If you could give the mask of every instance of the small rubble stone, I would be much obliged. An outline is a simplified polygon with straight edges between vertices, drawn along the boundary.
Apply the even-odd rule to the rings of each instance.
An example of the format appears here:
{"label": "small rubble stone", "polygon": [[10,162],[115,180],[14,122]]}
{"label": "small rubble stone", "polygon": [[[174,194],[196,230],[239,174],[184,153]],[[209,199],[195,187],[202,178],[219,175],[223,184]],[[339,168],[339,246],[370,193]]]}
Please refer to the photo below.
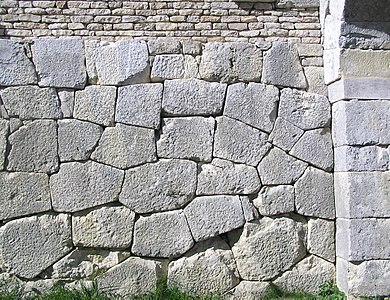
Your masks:
{"label": "small rubble stone", "polygon": [[304,131],[283,118],[279,116],[276,120],[274,128],[272,132],[269,137],[269,142],[285,151],[290,151],[291,149],[299,139],[303,135]]}
{"label": "small rubble stone", "polygon": [[235,288],[225,294],[228,300],[256,300],[264,298],[268,292],[269,284],[268,282],[248,281],[241,281]]}
{"label": "small rubble stone", "polygon": [[0,170],[2,170],[4,169],[6,157],[7,139],[9,131],[9,121],[1,119],[0,120]]}
{"label": "small rubble stone", "polygon": [[154,59],[152,68],[151,73],[151,81],[157,82],[172,79],[180,79],[184,77],[185,71],[185,60],[183,55],[172,54],[170,55],[157,55]]}
{"label": "small rubble stone", "polygon": [[335,223],[332,221],[320,219],[310,219],[308,223],[308,243],[307,247],[309,252],[325,259],[331,262],[335,262],[335,239],[334,241],[335,233]]}
{"label": "small rubble stone", "polygon": [[23,282],[22,289],[23,287],[23,294],[26,298],[31,297],[35,297],[38,295],[40,295],[48,293],[57,285],[61,285],[62,283],[60,280],[56,279],[38,279],[38,280]]}
{"label": "small rubble stone", "polygon": [[292,212],[295,210],[294,203],[295,198],[294,191],[294,187],[291,185],[279,185],[277,186],[266,186],[261,189],[259,193],[257,198],[253,200],[254,204],[259,211],[260,214],[266,216],[275,215]]}
{"label": "small rubble stone", "polygon": [[181,50],[181,46],[180,42],[176,39],[172,38],[158,38],[160,39],[152,40],[148,41],[148,46],[150,55],[171,54],[180,54]]}
{"label": "small rubble stone", "polygon": [[308,84],[308,90],[306,90],[310,93],[314,93],[319,94],[324,96],[328,96],[328,89],[326,85],[325,86],[324,75],[324,68],[322,67],[305,67],[304,72],[305,70],[305,74]]}
{"label": "small rubble stone", "polygon": [[58,92],[58,96],[60,100],[61,106],[61,110],[64,118],[72,118],[73,116],[74,105],[75,99],[75,94],[73,90],[59,90]]}

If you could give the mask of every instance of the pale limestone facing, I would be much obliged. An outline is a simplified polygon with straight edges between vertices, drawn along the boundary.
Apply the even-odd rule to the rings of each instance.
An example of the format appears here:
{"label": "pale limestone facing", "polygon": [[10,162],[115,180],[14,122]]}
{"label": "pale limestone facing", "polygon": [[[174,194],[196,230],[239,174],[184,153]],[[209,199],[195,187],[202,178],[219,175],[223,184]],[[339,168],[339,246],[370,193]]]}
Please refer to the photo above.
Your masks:
{"label": "pale limestone facing", "polygon": [[303,135],[304,131],[290,122],[281,117],[277,118],[272,132],[269,137],[269,142],[285,151],[290,151],[291,149],[296,143],[300,138]]}
{"label": "pale limestone facing", "polygon": [[310,219],[308,222],[308,233],[307,240],[308,238],[308,243],[307,247],[309,252],[325,259],[331,262],[335,262],[335,242],[334,238],[335,234],[335,223],[332,221],[321,219]]}
{"label": "pale limestone facing", "polygon": [[268,292],[269,284],[268,282],[254,281],[241,281],[238,285],[231,290],[229,291],[225,294],[228,300],[257,300],[262,298],[266,296],[267,292]]}
{"label": "pale limestone facing", "polygon": [[294,187],[291,185],[279,185],[275,186],[264,186],[260,191],[257,198],[253,199],[253,203],[259,211],[260,214],[265,216],[276,215],[286,213],[293,212],[295,208],[294,205],[295,196],[294,191]]}

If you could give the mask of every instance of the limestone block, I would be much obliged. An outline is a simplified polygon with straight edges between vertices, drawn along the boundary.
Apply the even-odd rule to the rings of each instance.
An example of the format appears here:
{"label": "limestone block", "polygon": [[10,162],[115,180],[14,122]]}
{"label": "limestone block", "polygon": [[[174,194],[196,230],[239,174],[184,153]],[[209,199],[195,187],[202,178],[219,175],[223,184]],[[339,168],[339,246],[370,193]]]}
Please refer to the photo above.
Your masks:
{"label": "limestone block", "polygon": [[62,164],[58,173],[51,176],[50,180],[50,184],[52,199],[52,206],[55,211],[62,211],[73,212],[115,201],[117,200],[122,184],[124,172],[120,170],[101,164],[89,161],[85,163],[73,162]]}
{"label": "limestone block", "polygon": [[295,198],[294,191],[294,187],[290,185],[280,185],[276,186],[264,186],[260,191],[257,198],[253,200],[253,202],[260,214],[266,216],[275,215],[292,212],[294,211],[294,202]]}
{"label": "limestone block", "polygon": [[127,170],[121,193],[119,197],[119,201],[137,213],[148,213],[174,209],[179,208],[187,204],[194,197],[197,181],[197,166],[195,162],[184,160],[166,160],[162,159],[155,163],[147,164]]}
{"label": "limestone block", "polygon": [[202,51],[202,44],[199,42],[195,41],[188,39],[190,40],[182,40],[181,42],[183,50],[183,54],[196,55],[200,55]]}
{"label": "limestone block", "polygon": [[253,167],[242,164],[236,164],[226,160],[216,158],[209,164],[204,164],[200,166],[200,172],[198,176],[197,191],[197,195],[229,194],[252,194],[258,191],[261,185],[257,170]]}
{"label": "limestone block", "polygon": [[9,131],[9,121],[1,119],[0,120],[0,170],[3,170],[6,157],[7,139]]}
{"label": "limestone block", "polygon": [[214,42],[206,44],[202,55],[199,71],[201,78],[206,80],[233,83],[231,82],[246,81],[260,81],[262,70],[262,51],[254,45],[247,43],[225,43]]}
{"label": "limestone block", "polygon": [[184,55],[184,78],[198,78],[199,76],[199,69],[198,60],[194,57],[190,55]]}
{"label": "limestone block", "polygon": [[120,206],[122,207],[104,207],[93,210],[86,213],[82,212],[74,214],[72,218],[72,232],[73,242],[76,246],[100,248],[129,248],[132,241],[132,236],[135,217],[135,213],[126,207]]}
{"label": "limestone block", "polygon": [[162,130],[160,138],[157,142],[157,153],[158,157],[169,158],[186,158],[201,161],[211,161],[213,145],[215,120],[213,118],[197,117],[185,117],[183,118],[164,118]]}
{"label": "limestone block", "polygon": [[37,79],[34,67],[32,62],[28,58],[22,45],[14,41],[9,40],[5,39],[1,39],[0,42],[0,86],[24,85],[29,84],[33,84],[37,83]]}
{"label": "limestone block", "polygon": [[304,130],[316,129],[317,128],[324,127],[329,124],[331,115],[330,114],[330,104],[328,100],[325,96],[305,92],[292,89],[282,89],[281,94],[279,108],[279,116],[283,118],[298,127]]}
{"label": "limestone block", "polygon": [[168,55],[157,55],[154,59],[151,72],[151,80],[156,82],[161,81],[172,79],[180,79],[184,77],[185,71],[185,62],[184,55],[176,54],[172,54]]}
{"label": "limestone block", "polygon": [[268,84],[287,87],[291,87],[305,89],[307,86],[306,80],[299,57],[298,51],[295,45],[284,42],[275,41],[269,51],[264,53],[263,74],[262,82]]}
{"label": "limestone block", "polygon": [[164,88],[162,106],[164,112],[169,115],[178,115],[182,116],[187,115],[211,115],[220,114],[222,111],[227,84],[212,83],[193,78],[191,79],[177,79],[164,82]]}
{"label": "limestone block", "polygon": [[56,92],[54,88],[40,88],[36,86],[21,86],[19,87],[12,87],[4,89],[1,93],[1,97],[9,116],[14,116],[23,119],[31,119],[48,118],[57,119],[62,117],[60,102]]}
{"label": "limestone block", "polygon": [[239,196],[241,203],[242,208],[245,221],[248,222],[252,221],[259,218],[259,214],[252,202],[249,198],[248,196]]}
{"label": "limestone block", "polygon": [[324,75],[324,68],[322,67],[305,67],[304,71],[308,84],[308,90],[306,90],[310,93],[314,93],[326,96],[328,95],[328,89],[326,85],[325,86]]}
{"label": "limestone block", "polygon": [[192,235],[196,241],[199,241],[228,232],[234,229],[241,227],[245,222],[241,202],[238,196],[228,196],[223,195],[219,196],[205,196],[196,198],[184,209],[184,213],[188,222]]}
{"label": "limestone block", "polygon": [[132,253],[140,256],[159,257],[164,257],[168,258],[177,257],[183,254],[193,246],[194,242],[184,214],[182,210],[175,210],[177,211],[172,211],[154,214],[146,217],[141,216],[135,223],[134,238],[132,248]]}
{"label": "limestone block", "polygon": [[215,134],[214,153],[213,153],[215,157],[226,159],[238,163],[244,163],[249,165],[256,166],[269,149],[271,145],[267,144],[268,135],[254,128],[243,123],[227,117],[217,117],[217,126]]}
{"label": "limestone block", "polygon": [[283,118],[277,118],[272,132],[269,137],[269,142],[276,146],[277,146],[285,151],[289,151],[295,144],[303,134],[304,131]]}
{"label": "limestone block", "polygon": [[35,216],[14,220],[7,223],[1,228],[0,237],[0,252],[7,270],[12,274],[25,278],[30,279],[35,277],[62,257],[71,251],[72,247],[71,240],[70,217],[65,214],[53,215],[55,214],[48,214],[37,217]]}
{"label": "limestone block", "polygon": [[255,281],[270,279],[278,275],[287,270],[304,257],[306,253],[304,245],[304,233],[303,224],[284,217],[275,219],[264,217],[258,224],[252,223],[246,223],[242,234],[238,241],[231,247],[236,261],[238,270],[242,279]]}
{"label": "limestone block", "polygon": [[150,129],[133,126],[125,125],[118,123],[113,127],[108,127],[104,131],[97,147],[90,157],[99,162],[123,169],[142,164],[142,163],[151,162],[156,160],[154,131]]}
{"label": "limestone block", "polygon": [[277,7],[282,8],[286,8],[284,7],[291,8],[291,7],[298,8],[318,8],[320,5],[320,1],[318,0],[279,0],[277,4]]}
{"label": "limestone block", "polygon": [[59,90],[58,92],[58,96],[60,100],[61,106],[61,110],[64,118],[69,118],[73,117],[74,104],[75,98],[75,94],[73,90],[65,89],[67,90]]}
{"label": "limestone block", "polygon": [[88,86],[82,91],[77,91],[75,97],[74,114],[74,118],[92,122],[105,126],[111,126],[114,122],[115,105],[116,97],[116,88],[111,86]]}
{"label": "limestone block", "polygon": [[260,163],[258,166],[258,170],[260,177],[262,183],[266,185],[292,184],[302,175],[306,168],[307,164],[289,155],[283,151],[275,147],[271,149],[271,150]]}
{"label": "limestone block", "polygon": [[54,286],[63,284],[60,280],[56,279],[38,279],[38,280],[23,282],[23,294],[24,296],[34,298],[32,297],[37,297],[37,295],[41,295],[47,293],[49,293],[54,287]]}
{"label": "limestone block", "polygon": [[149,76],[150,70],[148,52],[146,42],[135,40],[122,40],[114,43],[94,41],[85,41],[87,73],[89,77],[89,81],[94,84],[109,85],[125,85],[129,84],[149,82]]}
{"label": "limestone block", "polygon": [[[21,127],[23,126],[23,121],[18,118],[11,118],[7,121],[9,121],[9,132],[10,134],[16,131]],[[3,123],[3,127],[4,125],[6,123]],[[2,120],[1,122],[3,122]]]}
{"label": "limestone block", "polygon": [[309,219],[308,224],[308,243],[307,247],[309,253],[314,254],[318,256],[334,263],[335,261],[335,226],[334,222],[322,219]]}
{"label": "limestone block", "polygon": [[37,120],[26,124],[9,136],[9,141],[11,148],[8,158],[8,163],[7,170],[14,171],[51,173],[57,171],[58,167],[58,159],[57,152],[58,148],[57,143],[57,126],[55,121],[49,120]]}
{"label": "limestone block", "polygon": [[37,70],[39,79],[39,86],[46,86],[68,88],[84,88],[86,81],[86,74],[84,48],[84,44],[81,39],[67,38],[62,39],[35,39],[31,47],[32,47],[33,60]]}
{"label": "limestone block", "polygon": [[76,160],[85,160],[89,159],[90,155],[95,148],[103,132],[103,128],[96,124],[72,119],[58,120],[58,154],[61,162]]}
{"label": "limestone block", "polygon": [[163,86],[162,84],[137,84],[118,88],[118,97],[116,107],[115,121],[126,124],[140,126],[154,129],[158,129],[160,125],[160,115],[162,98]]}
{"label": "limestone block", "polygon": [[269,133],[272,129],[276,118],[279,99],[279,91],[276,87],[252,82],[248,84],[242,83],[233,84],[228,87],[224,111],[224,115],[240,121],[265,132]]}
{"label": "limestone block", "polygon": [[148,46],[150,55],[169,54],[180,54],[181,50],[181,46],[180,42],[176,39],[172,38],[159,38],[157,39],[148,41]]}
{"label": "limestone block", "polygon": [[252,281],[241,281],[238,285],[231,290],[226,293],[226,299],[231,300],[256,300],[261,299],[265,297],[268,291],[269,284],[268,282]]}

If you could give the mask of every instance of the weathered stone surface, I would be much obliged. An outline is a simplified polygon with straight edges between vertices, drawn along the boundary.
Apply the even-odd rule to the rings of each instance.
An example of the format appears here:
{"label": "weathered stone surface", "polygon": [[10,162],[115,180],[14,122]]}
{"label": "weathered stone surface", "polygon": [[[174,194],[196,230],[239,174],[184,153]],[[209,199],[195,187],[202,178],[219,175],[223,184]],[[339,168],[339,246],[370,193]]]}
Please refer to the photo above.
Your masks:
{"label": "weathered stone surface", "polygon": [[9,116],[13,116],[22,119],[29,119],[48,118],[57,119],[62,117],[62,114],[60,106],[60,101],[54,88],[40,88],[36,86],[21,86],[19,87],[12,87],[4,89],[1,93],[1,97]]}
{"label": "weathered stone surface", "polygon": [[37,120],[27,124],[9,136],[9,142],[11,146],[11,150],[8,157],[8,164],[7,169],[11,171],[39,172],[50,173],[55,172],[58,168],[58,159],[57,152],[58,148],[57,143],[57,126],[55,121],[47,120]]}
{"label": "weathered stone surface", "polygon": [[233,252],[241,278],[245,280],[265,280],[273,278],[288,269],[305,256],[306,253],[304,245],[304,235],[303,224],[284,217],[276,219],[265,217],[258,224],[252,223],[246,223],[242,234],[238,241],[232,247]]}
{"label": "weathered stone surface", "polygon": [[154,129],[158,129],[160,125],[160,115],[162,98],[163,86],[162,84],[137,84],[118,88],[118,97],[116,107],[115,121],[131,125],[135,125]]}
{"label": "weathered stone surface", "polygon": [[279,99],[279,90],[273,86],[268,86],[263,84],[250,82],[249,84],[239,83],[229,86],[227,91],[226,102],[224,110],[224,115],[238,120],[258,129],[269,133],[272,129],[276,118]]}
{"label": "weathered stone surface", "polygon": [[[10,134],[14,132],[19,129],[19,128],[23,126],[23,121],[18,118],[11,118],[7,121],[9,121],[9,132]],[[1,120],[0,122],[2,122]]]}
{"label": "weathered stone surface", "polygon": [[308,243],[307,247],[309,252],[325,259],[332,262],[335,262],[335,222],[321,219],[310,219],[308,222]]}
{"label": "weathered stone surface", "polygon": [[0,251],[4,264],[9,272],[18,276],[29,279],[35,277],[52,264],[65,255],[71,250],[71,241],[70,218],[67,214],[62,214],[56,215],[50,214],[49,215],[35,216],[16,220],[8,222],[1,228],[0,235]]}
{"label": "weathered stone surface", "polygon": [[0,39],[0,86],[7,86],[18,85],[33,84],[37,82],[37,78],[36,76],[34,67],[32,63],[28,58],[22,45],[14,41],[9,40],[5,39]]}
{"label": "weathered stone surface", "polygon": [[23,295],[27,297],[31,297],[32,298],[43,294],[48,293],[53,289],[55,285],[61,285],[62,283],[60,280],[56,279],[46,279],[42,280],[38,279],[38,280],[23,282],[22,289],[23,287]]}
{"label": "weathered stone surface", "polygon": [[268,135],[260,131],[245,124],[227,117],[217,117],[217,128],[215,133],[214,154],[215,157],[226,159],[239,163],[244,163],[249,165],[256,166],[269,149],[271,145],[267,144]]}
{"label": "weathered stone surface", "polygon": [[103,132],[103,128],[96,124],[72,119],[58,120],[58,154],[61,162],[76,160],[85,160],[89,159],[90,155],[96,146]]}
{"label": "weathered stone surface", "polygon": [[219,235],[240,227],[245,223],[241,202],[238,196],[228,196],[223,195],[219,196],[205,196],[196,198],[184,209],[184,213],[187,219],[192,235],[196,241],[204,240],[211,237]]}
{"label": "weathered stone surface", "polygon": [[266,185],[289,184],[293,183],[302,175],[306,168],[307,164],[289,155],[283,151],[278,148],[274,147],[258,165],[258,170],[260,177],[262,183]]}
{"label": "weathered stone surface", "polygon": [[198,176],[197,195],[229,194],[252,194],[258,191],[261,185],[257,170],[253,167],[242,164],[237,164],[216,158],[209,164],[204,164],[200,166],[200,172]]}
{"label": "weathered stone surface", "polygon": [[7,143],[7,139],[9,131],[9,121],[1,119],[0,120],[0,170],[3,170],[6,157],[5,158],[6,153]]}
{"label": "weathered stone surface", "polygon": [[243,212],[245,221],[248,222],[252,221],[258,218],[259,218],[259,214],[252,202],[249,198],[248,196],[239,196],[240,199]]}
{"label": "weathered stone surface", "polygon": [[269,286],[269,283],[265,282],[249,281],[241,281],[235,288],[225,294],[226,298],[230,300],[255,300],[262,299],[267,294],[267,290]]}
{"label": "weathered stone surface", "polygon": [[310,93],[314,93],[326,96],[328,95],[328,89],[326,85],[325,86],[324,75],[324,68],[322,67],[305,67],[304,72],[305,70],[305,74],[308,84],[308,90],[306,90]]}
{"label": "weathered stone surface", "polygon": [[331,219],[335,218],[335,210],[333,186],[333,175],[312,167],[309,167],[295,185],[295,204],[298,213],[303,215]]}
{"label": "weathered stone surface", "polygon": [[201,78],[212,81],[228,82],[247,81],[259,81],[261,76],[262,66],[262,51],[255,46],[248,43],[225,43],[213,42],[211,43],[207,43],[204,48],[199,70]]}
{"label": "weathered stone surface", "polygon": [[73,242],[76,246],[106,248],[129,248],[132,241],[132,236],[135,217],[135,213],[123,206],[121,207],[104,207],[93,210],[86,213],[82,212],[74,214],[72,218],[72,232]]}
{"label": "weathered stone surface", "polygon": [[183,50],[183,54],[196,55],[200,55],[202,51],[202,43],[197,41],[194,41],[190,39],[186,40],[182,40],[181,42]]}
{"label": "weathered stone surface", "polygon": [[259,211],[260,214],[266,216],[271,215],[275,215],[292,212],[294,211],[294,202],[295,198],[294,193],[294,187],[290,185],[280,185],[278,186],[266,186],[261,189],[259,193],[257,198],[253,200],[254,204]]}
{"label": "weathered stone surface", "polygon": [[269,137],[269,142],[276,146],[277,146],[285,151],[289,151],[295,144],[303,134],[304,131],[283,118],[280,117],[276,120],[274,128]]}
{"label": "weathered stone surface", "polygon": [[64,39],[37,39],[33,41],[32,48],[33,60],[38,73],[40,86],[47,86],[69,88],[84,88],[86,81],[86,74],[84,50],[84,42],[80,39],[73,39],[68,38]]}
{"label": "weathered stone surface", "polygon": [[61,106],[61,110],[64,118],[69,118],[73,117],[74,104],[75,100],[75,92],[72,90],[65,89],[67,90],[59,90],[58,92],[58,96],[60,100]]}
{"label": "weathered stone surface", "polygon": [[180,54],[181,50],[181,45],[179,41],[177,39],[173,38],[159,38],[157,39],[148,41],[148,46],[150,54],[150,55],[169,54]]}
{"label": "weathered stone surface", "polygon": [[203,161],[211,161],[213,145],[215,120],[213,118],[197,117],[187,117],[185,118],[167,118],[163,119],[163,123],[162,132],[160,138],[157,142],[157,153],[159,157],[170,158],[185,158]]}
{"label": "weathered stone surface", "polygon": [[317,8],[321,5],[320,4],[319,0],[281,0],[277,2],[277,7],[284,8],[292,8],[290,7],[297,8],[307,8],[311,7],[313,8]]}
{"label": "weathered stone surface", "polygon": [[191,79],[177,79],[164,82],[164,88],[162,106],[164,112],[169,115],[211,115],[220,114],[222,111],[227,84],[212,83],[193,78]]}
{"label": "weathered stone surface", "polygon": [[8,219],[22,216],[41,212],[51,210],[50,193],[48,181],[48,176],[45,174],[21,173],[10,173],[0,172],[0,191],[1,189],[0,198],[0,220]]}
{"label": "weathered stone surface", "polygon": [[182,210],[181,210],[167,212],[154,214],[147,217],[141,217],[135,222],[134,236],[134,240],[132,248],[133,253],[140,256],[159,257],[169,257],[167,258],[177,257],[188,251],[193,246],[194,242],[184,214]]}
{"label": "weathered stone surface", "polygon": [[144,41],[128,40],[123,40],[113,43],[94,41],[85,41],[86,53],[86,58],[87,72],[91,83],[105,85],[124,85],[138,83],[148,82],[150,70],[147,45]]}
{"label": "weathered stone surface", "polygon": [[154,59],[152,68],[151,73],[151,81],[160,81],[172,79],[179,79],[184,78],[185,72],[185,62],[184,55],[176,54],[169,55],[157,55]]}
{"label": "weathered stone surface", "polygon": [[151,162],[156,160],[154,130],[133,126],[125,125],[117,123],[115,127],[109,127],[105,129],[97,147],[90,157],[99,162],[123,169],[142,164],[142,163]]}
{"label": "weathered stone surface", "polygon": [[269,51],[264,54],[263,71],[263,75],[262,82],[269,84],[280,86],[300,88],[306,88],[307,84],[299,58],[298,51],[295,45],[284,42],[279,42],[275,41]]}
{"label": "weathered stone surface", "polygon": [[388,149],[383,147],[377,146],[353,147],[355,146],[342,146],[334,148],[335,162],[335,171],[384,171],[388,169],[390,161]]}
{"label": "weathered stone surface", "polygon": [[173,159],[175,160],[161,160],[155,163],[147,164],[138,167],[132,168],[126,171],[125,179],[119,199],[119,201],[137,213],[148,213],[174,209],[179,208],[190,202],[195,194],[197,179],[197,167],[196,163],[191,161]]}
{"label": "weathered stone surface", "polygon": [[124,172],[120,170],[101,164],[90,161],[85,163],[71,162],[62,164],[58,173],[51,176],[50,181],[50,185],[52,197],[52,206],[55,211],[62,211],[73,212],[103,204],[116,201],[121,188]]}
{"label": "weathered stone surface", "polygon": [[102,125],[107,126],[111,126],[114,122],[115,105],[116,97],[116,88],[111,86],[88,86],[82,91],[77,91],[75,96],[74,115],[75,118],[92,122]]}

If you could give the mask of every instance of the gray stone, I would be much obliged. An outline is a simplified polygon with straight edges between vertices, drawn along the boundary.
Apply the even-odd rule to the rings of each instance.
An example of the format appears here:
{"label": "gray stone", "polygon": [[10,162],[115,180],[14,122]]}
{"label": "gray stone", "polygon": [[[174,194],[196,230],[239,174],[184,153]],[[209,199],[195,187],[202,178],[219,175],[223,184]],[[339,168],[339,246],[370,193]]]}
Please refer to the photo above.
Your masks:
{"label": "gray stone", "polygon": [[1,228],[0,235],[0,252],[5,266],[10,273],[21,277],[30,279],[35,277],[52,264],[71,251],[72,247],[71,241],[70,218],[67,214],[54,215],[49,213],[48,215],[36,216],[29,217],[8,222]]}
{"label": "gray stone", "polygon": [[92,159],[115,167],[123,169],[149,162],[156,161],[154,130],[133,126],[125,125],[118,123],[113,127],[108,127],[104,131],[97,147],[91,156]]}
{"label": "gray stone", "polygon": [[85,163],[73,162],[61,164],[59,172],[51,176],[50,181],[52,200],[52,206],[55,211],[62,211],[73,212],[96,206],[107,203],[116,201],[120,192],[124,174],[124,172],[120,170],[101,164],[90,161]]}
{"label": "gray stone", "polygon": [[31,119],[48,118],[57,119],[62,117],[60,102],[55,89],[51,88],[40,88],[36,86],[22,86],[18,87],[12,87],[4,89],[1,93],[1,97],[9,115],[23,119]]}
{"label": "gray stone", "polygon": [[245,280],[268,280],[278,275],[287,270],[304,257],[306,253],[304,243],[304,233],[303,224],[284,217],[275,219],[264,217],[258,224],[252,223],[246,223],[242,234],[238,241],[232,247],[232,251],[234,255],[241,278]]}
{"label": "gray stone", "polygon": [[162,98],[163,86],[162,84],[137,84],[118,88],[118,97],[116,107],[115,121],[131,125],[135,125],[154,129],[158,129],[160,125],[160,115]]}
{"label": "gray stone", "polygon": [[0,39],[0,86],[7,86],[18,85],[33,84],[37,83],[37,79],[34,67],[32,63],[28,58],[22,45],[14,41],[9,40],[5,39]]}
{"label": "gray stone", "polygon": [[114,122],[115,105],[116,97],[116,88],[111,86],[88,86],[82,91],[77,91],[75,96],[74,115],[75,118],[96,123],[105,126],[111,126]]}
{"label": "gray stone", "polygon": [[306,216],[321,217],[319,218],[333,219],[335,215],[334,193],[333,188],[333,174],[311,167],[309,167],[295,185],[295,205],[298,213]]}
{"label": "gray stone", "polygon": [[226,298],[230,300],[256,300],[264,298],[268,292],[269,284],[268,282],[246,281],[241,281],[235,288],[225,294]]}
{"label": "gray stone", "polygon": [[269,142],[285,151],[290,151],[291,149],[299,139],[303,135],[304,131],[283,118],[279,117],[277,119],[273,130],[269,137]]}
{"label": "gray stone", "polygon": [[96,124],[72,119],[58,120],[58,154],[61,162],[76,160],[85,160],[89,159],[90,155],[95,148],[103,132],[103,128]]}
{"label": "gray stone", "polygon": [[252,44],[246,43],[226,43],[212,42],[205,45],[199,69],[201,78],[211,81],[229,82],[246,81],[259,81],[261,76],[262,68],[262,51]]}
{"label": "gray stone", "polygon": [[195,194],[197,179],[197,167],[196,163],[191,161],[173,159],[175,160],[160,160],[155,163],[147,164],[127,170],[121,193],[119,197],[119,201],[137,213],[148,213],[174,209],[179,208],[190,202]]}
{"label": "gray stone", "polygon": [[243,212],[245,221],[248,222],[252,221],[259,218],[260,217],[258,212],[251,201],[248,196],[239,196],[240,199]]}
{"label": "gray stone", "polygon": [[148,52],[146,42],[133,40],[123,40],[113,43],[94,41],[85,41],[86,53],[86,58],[87,72],[91,83],[105,85],[124,85],[138,83],[148,82],[150,70]]}
{"label": "gray stone", "polygon": [[305,77],[300,61],[297,49],[295,45],[284,42],[279,42],[275,41],[272,46],[271,49],[265,52],[263,66],[263,75],[262,82],[269,84],[280,86],[300,88],[305,89],[307,85]]}
{"label": "gray stone", "polygon": [[0,197],[0,220],[8,219],[41,212],[47,211],[51,209],[51,203],[49,186],[48,182],[49,180],[47,174],[19,173],[10,173],[0,172],[0,188],[1,192]]}
{"label": "gray stone", "polygon": [[335,222],[321,219],[310,219],[308,222],[308,243],[307,248],[309,252],[325,259],[334,263],[335,261]]}
{"label": "gray stone", "polygon": [[132,236],[135,217],[135,213],[123,206],[121,207],[103,207],[86,212],[81,212],[77,213],[72,216],[72,236],[74,245],[85,247],[110,248],[129,248],[132,241]]}
{"label": "gray stone", "polygon": [[257,170],[253,167],[242,164],[237,164],[216,158],[209,164],[204,164],[200,166],[200,172],[198,176],[197,195],[229,194],[252,194],[258,191],[261,185]]}
{"label": "gray stone", "polygon": [[227,84],[212,83],[193,78],[191,79],[181,79],[171,80],[164,82],[164,88],[162,106],[164,112],[169,115],[177,115],[181,116],[188,115],[211,115],[220,114],[222,111]]}
{"label": "gray stone", "polygon": [[37,39],[33,41],[32,48],[33,60],[37,70],[39,79],[39,86],[46,86],[68,88],[84,88],[86,81],[86,74],[84,50],[84,42],[80,39],[76,39],[65,38],[61,39]]}
{"label": "gray stone", "polygon": [[159,257],[171,258],[180,256],[190,249],[194,245],[194,241],[191,235],[186,218],[182,210],[175,210],[177,211],[172,211],[154,214],[146,217],[141,216],[135,224],[133,244],[131,249],[133,253],[140,256]]}
{"label": "gray stone", "polygon": [[60,100],[61,106],[61,110],[64,118],[69,118],[73,117],[74,104],[75,100],[75,94],[73,90],[61,90],[59,91],[58,92],[58,96]]}
{"label": "gray stone", "polygon": [[174,54],[168,55],[157,55],[154,59],[152,68],[151,73],[151,81],[162,81],[172,79],[180,79],[184,77],[185,73],[185,64],[184,55]]}
{"label": "gray stone", "polygon": [[12,133],[18,130],[19,128],[23,126],[23,121],[18,118],[10,118],[9,121],[9,133]]}
{"label": "gray stone", "polygon": [[8,163],[7,170],[14,171],[37,172],[52,173],[58,170],[58,159],[57,152],[58,148],[57,143],[57,126],[55,121],[49,120],[37,120],[27,124],[16,131],[9,136],[9,141],[11,148],[8,158]]}
{"label": "gray stone", "polygon": [[202,46],[201,42],[199,42],[191,40],[182,40],[181,42],[183,50],[183,54],[196,55],[200,55],[202,51]]}
{"label": "gray stone", "polygon": [[198,78],[199,76],[199,68],[197,59],[190,55],[185,55],[184,58],[184,78]]}
{"label": "gray stone", "polygon": [[29,297],[31,298],[36,297],[39,295],[46,294],[50,292],[56,285],[61,285],[63,284],[60,280],[56,279],[46,279],[42,280],[38,279],[38,280],[23,282],[23,286],[22,287],[23,291],[23,295],[27,298]]}
{"label": "gray stone", "polygon": [[9,121],[1,119],[0,120],[0,170],[3,170],[5,161],[6,159],[7,139],[9,131]]}
{"label": "gray stone", "polygon": [[271,145],[267,144],[268,135],[254,128],[233,119],[226,117],[217,117],[217,128],[215,133],[214,154],[215,157],[226,159],[239,163],[244,163],[249,165],[256,166],[269,149]]}
{"label": "gray stone", "polygon": [[148,41],[148,46],[150,54],[150,55],[169,54],[180,54],[181,50],[181,45],[179,41],[177,39],[173,38],[159,38],[157,39]]}
{"label": "gray stone", "polygon": [[277,4],[277,7],[280,8],[318,8],[320,5],[320,1],[318,0],[279,0]]}
{"label": "gray stone", "polygon": [[158,157],[169,158],[184,158],[193,159],[199,161],[211,161],[213,146],[215,121],[213,118],[197,117],[186,117],[184,118],[167,118],[163,119],[163,125],[160,138],[157,142],[157,151]]}
{"label": "gray stone", "polygon": [[275,147],[271,149],[271,150],[260,163],[258,166],[258,170],[260,177],[262,183],[266,185],[291,184],[295,182],[303,173],[307,167],[307,163],[305,163],[289,155],[283,151]]}
{"label": "gray stone", "polygon": [[196,198],[184,209],[184,213],[188,222],[192,235],[196,241],[199,241],[228,232],[234,229],[241,227],[245,222],[240,199],[238,196],[228,196],[223,195],[219,196],[205,196]]}
{"label": "gray stone", "polygon": [[328,100],[325,96],[305,92],[292,89],[283,89],[281,93],[279,109],[279,116],[283,118],[298,127],[304,130],[316,129],[317,128],[324,127],[329,124],[331,115],[330,114],[330,104]]}
{"label": "gray stone", "polygon": [[270,215],[276,215],[286,213],[293,212],[295,208],[294,205],[295,196],[294,195],[294,187],[290,185],[281,185],[277,186],[266,186],[261,189],[259,193],[257,198],[252,201],[256,207],[261,215],[269,216]]}
{"label": "gray stone", "polygon": [[268,86],[263,84],[250,82],[249,84],[239,83],[229,86],[227,91],[226,102],[224,110],[224,115],[238,120],[258,129],[259,129],[268,133],[272,130],[277,114],[277,108],[279,100],[279,90],[273,86]]}
{"label": "gray stone", "polygon": [[310,93],[314,93],[326,96],[328,95],[328,89],[326,85],[325,86],[324,75],[324,68],[322,67],[315,67],[309,66],[311,67],[305,67],[304,71],[308,84],[308,90],[306,90]]}

